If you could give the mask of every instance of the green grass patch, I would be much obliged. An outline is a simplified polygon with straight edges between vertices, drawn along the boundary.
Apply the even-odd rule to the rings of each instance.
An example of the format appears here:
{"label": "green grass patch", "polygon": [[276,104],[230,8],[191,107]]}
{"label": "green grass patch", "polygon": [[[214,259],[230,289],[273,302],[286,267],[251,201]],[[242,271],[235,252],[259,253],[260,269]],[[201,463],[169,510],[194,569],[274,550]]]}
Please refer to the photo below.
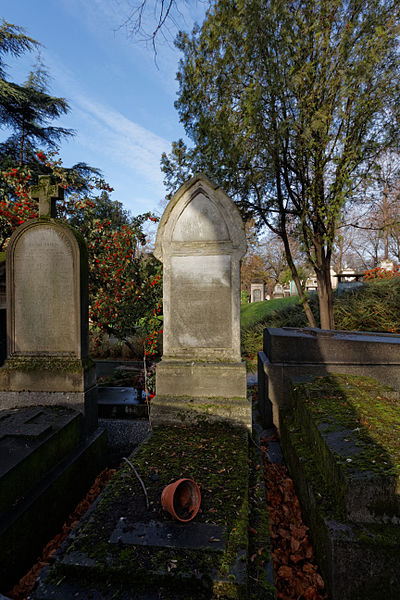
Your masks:
{"label": "green grass patch", "polygon": [[298,303],[298,296],[291,296],[293,297],[280,298],[251,303],[245,303],[241,305],[241,323],[242,327],[247,327],[252,325],[257,322],[262,320],[273,312]]}
{"label": "green grass patch", "polygon": [[[291,297],[249,304],[242,308],[241,337],[241,350],[243,359],[245,360],[248,371],[255,371],[257,360],[257,353],[262,350],[263,342],[263,332],[266,327],[307,327],[307,320],[302,306],[299,302],[298,296]],[[318,300],[316,294],[311,294],[309,300],[312,309],[317,319],[319,314],[318,307]],[[265,308],[258,308],[259,305]]]}

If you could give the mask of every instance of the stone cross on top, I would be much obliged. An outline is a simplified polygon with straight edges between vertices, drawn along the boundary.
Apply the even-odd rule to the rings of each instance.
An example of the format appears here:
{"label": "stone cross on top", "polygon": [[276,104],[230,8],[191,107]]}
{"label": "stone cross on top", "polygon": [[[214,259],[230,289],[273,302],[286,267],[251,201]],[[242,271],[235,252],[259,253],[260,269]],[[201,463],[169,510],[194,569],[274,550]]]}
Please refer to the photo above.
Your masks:
{"label": "stone cross on top", "polygon": [[56,201],[64,199],[64,190],[57,185],[52,184],[50,175],[38,175],[38,184],[31,187],[31,198],[39,201],[39,217],[52,218],[56,218]]}

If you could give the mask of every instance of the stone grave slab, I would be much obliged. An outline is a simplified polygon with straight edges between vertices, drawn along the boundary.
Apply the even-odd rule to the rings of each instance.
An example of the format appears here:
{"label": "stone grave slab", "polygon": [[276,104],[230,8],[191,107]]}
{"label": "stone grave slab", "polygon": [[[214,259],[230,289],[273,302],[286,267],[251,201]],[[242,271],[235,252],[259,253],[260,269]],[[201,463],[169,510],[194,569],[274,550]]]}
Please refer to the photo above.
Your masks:
{"label": "stone grave slab", "polygon": [[400,390],[400,334],[362,332],[283,327],[285,328],[268,328],[264,329],[263,351],[258,353],[258,379],[261,402],[261,416],[265,427],[275,426],[279,429],[280,425],[279,418],[280,409],[290,404],[290,394],[291,382],[305,380],[311,376],[324,375],[331,373],[345,373],[355,375],[373,377],[382,383],[392,385],[396,390]]}
{"label": "stone grave slab", "polygon": [[0,591],[6,593],[32,565],[44,546],[60,529],[65,519],[87,491],[96,476],[104,467],[106,455],[106,439],[104,431],[99,429],[86,436],[82,413],[67,407],[42,406],[0,411],[0,544],[2,548],[0,567]]}
{"label": "stone grave slab", "polygon": [[83,427],[81,414],[77,411],[63,407],[56,408],[50,407],[29,408],[0,411],[0,517],[11,505],[15,504],[15,499],[24,497],[32,486],[62,459],[66,453],[72,451],[81,440]]}
{"label": "stone grave slab", "polygon": [[222,551],[226,545],[224,528],[213,524],[192,522],[187,524],[183,524],[172,522],[155,521],[130,523],[122,516],[109,539],[109,543],[122,543],[132,545],[156,546],[169,548],[206,549],[214,551]]}
{"label": "stone grave slab", "polygon": [[[236,598],[247,589],[247,530],[249,523],[249,482],[247,468],[241,468],[234,472],[238,464],[248,466],[247,431],[219,423],[211,426],[202,424],[191,428],[158,428],[153,433],[130,458],[146,486],[149,504],[147,509],[142,488],[129,465],[125,465],[111,481],[100,498],[73,532],[69,540],[56,556],[53,570],[62,581],[61,587],[75,581],[78,572],[81,597],[86,598],[95,572],[97,581],[114,581],[116,589],[135,590],[139,598],[157,589],[165,589],[167,599],[210,598],[210,591],[226,593],[226,598]],[[177,523],[161,507],[160,498],[165,485],[185,475],[185,471],[198,482],[202,495],[200,511],[191,523]],[[40,581],[41,595],[34,598],[49,598],[52,593],[51,582]]]}
{"label": "stone grave slab", "polygon": [[[145,600],[160,598],[164,600],[208,600],[215,597],[230,599],[253,597],[272,600],[276,598],[272,583],[267,516],[262,476],[254,448],[247,445],[247,433],[219,423],[210,427],[203,424],[193,428],[159,428],[129,457],[145,483],[149,501],[148,510],[139,482],[127,464],[122,467],[55,555],[53,564],[41,574],[32,598],[36,600],[73,600],[77,597],[82,599]],[[193,469],[190,474],[199,484],[202,494],[201,508],[195,519],[189,523],[177,523],[160,508],[160,495],[165,484],[182,475],[187,468]],[[249,465],[250,460],[250,479],[247,468],[241,468],[233,474],[234,467]],[[220,499],[221,492],[232,496],[230,501]],[[253,528],[253,535],[248,539],[248,526]]]}
{"label": "stone grave slab", "polygon": [[[330,375],[313,378],[292,387],[292,409],[283,408],[281,414],[281,439],[282,449],[297,491],[307,523],[310,527],[318,562],[332,600],[360,600],[364,598],[395,598],[399,587],[400,533],[399,458],[397,454],[400,405],[397,394],[371,378],[347,375]],[[375,407],[381,402],[381,420],[376,419]]]}
{"label": "stone grave slab", "polygon": [[39,408],[31,410],[31,414],[26,415],[26,411],[22,412],[17,409],[1,411],[0,414],[0,440],[6,436],[15,437],[24,436],[28,438],[40,438],[51,430],[51,426],[47,422],[42,422],[43,410]]}

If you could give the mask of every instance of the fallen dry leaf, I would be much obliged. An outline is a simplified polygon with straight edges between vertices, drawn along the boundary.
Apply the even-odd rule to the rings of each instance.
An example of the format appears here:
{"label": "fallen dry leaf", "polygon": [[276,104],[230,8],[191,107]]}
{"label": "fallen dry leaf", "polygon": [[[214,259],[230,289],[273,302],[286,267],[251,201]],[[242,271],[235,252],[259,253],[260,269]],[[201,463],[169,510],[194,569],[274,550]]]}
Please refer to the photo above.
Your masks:
{"label": "fallen dry leaf", "polygon": [[287,566],[281,566],[278,571],[278,575],[286,579],[291,579],[293,575],[293,572],[291,567]]}
{"label": "fallen dry leaf", "polygon": [[273,464],[268,461],[268,440],[264,438],[262,442],[264,465],[264,474],[271,533],[272,556],[277,590],[277,599],[282,600],[327,600],[327,595],[324,591],[324,582],[314,561],[314,552],[309,536],[309,529],[303,522],[300,504],[292,481],[285,466],[277,464]]}

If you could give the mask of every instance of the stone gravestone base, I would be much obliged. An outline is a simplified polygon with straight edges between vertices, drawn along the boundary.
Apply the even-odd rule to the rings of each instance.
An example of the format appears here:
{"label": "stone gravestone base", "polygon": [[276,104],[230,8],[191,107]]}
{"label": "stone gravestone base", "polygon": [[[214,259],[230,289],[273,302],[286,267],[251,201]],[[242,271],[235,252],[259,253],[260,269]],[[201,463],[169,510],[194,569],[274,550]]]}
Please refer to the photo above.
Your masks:
{"label": "stone gravestone base", "polygon": [[97,391],[95,366],[90,359],[82,360],[77,359],[69,360],[61,360],[56,357],[38,357],[10,358],[0,370],[0,406],[4,409],[10,408],[42,405],[57,406],[68,406],[80,411],[85,417],[87,431],[93,431],[97,426]]}
{"label": "stone gravestone base", "polygon": [[0,411],[0,543],[1,547],[0,576],[0,592],[7,593],[12,585],[31,567],[44,546],[60,529],[65,518],[82,498],[99,472],[105,467],[106,438],[103,430],[98,430],[89,436],[85,435],[85,426],[81,413],[70,408],[44,406]]}
{"label": "stone gravestone base", "polygon": [[233,425],[251,428],[246,383],[246,368],[244,363],[235,364],[227,363],[194,363],[163,360],[157,367],[157,396],[152,400],[151,409],[151,418],[156,425],[198,422],[204,421],[211,422],[220,420],[228,422]]}

